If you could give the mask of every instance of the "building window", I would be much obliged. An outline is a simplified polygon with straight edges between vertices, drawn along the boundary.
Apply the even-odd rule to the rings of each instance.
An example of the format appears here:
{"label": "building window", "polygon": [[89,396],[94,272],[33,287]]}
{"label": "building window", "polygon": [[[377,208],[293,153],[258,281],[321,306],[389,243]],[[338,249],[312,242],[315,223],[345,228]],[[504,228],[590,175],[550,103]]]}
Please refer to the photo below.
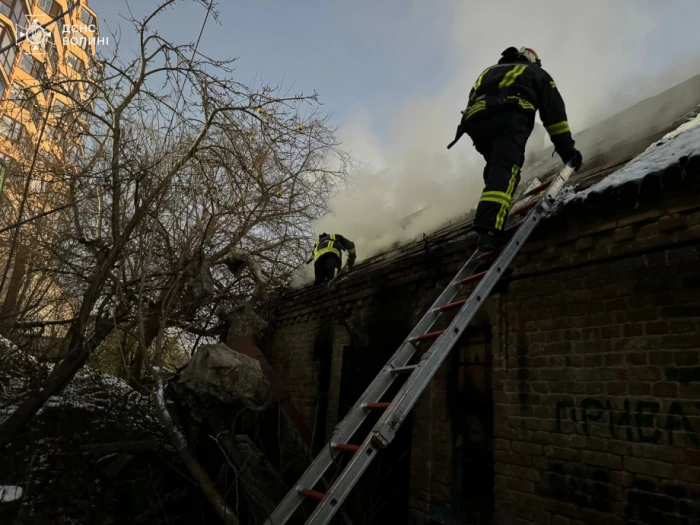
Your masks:
{"label": "building window", "polygon": [[42,110],[35,98],[30,101],[29,110],[30,116],[36,128],[39,129],[41,125],[43,114]]}
{"label": "building window", "polygon": [[61,12],[61,7],[59,3],[53,0],[39,0],[38,7],[52,18],[57,17]]}
{"label": "building window", "polygon": [[78,83],[74,83],[71,89],[71,96],[72,100],[76,102],[81,102],[82,98],[80,90]]}
{"label": "building window", "polygon": [[29,74],[33,77],[38,80],[44,80],[45,76],[45,68],[44,64],[31,55],[25,52],[22,56],[20,60],[19,67],[24,71]]}
{"label": "building window", "polygon": [[6,85],[3,79],[0,76],[0,99],[1,101],[4,96],[4,94],[6,90]]}
{"label": "building window", "polygon": [[81,8],[81,20],[83,24],[89,27],[94,26],[96,26],[96,20],[93,14],[83,8],[82,10]]}
{"label": "building window", "polygon": [[6,16],[16,24],[24,26],[26,22],[26,11],[24,5],[24,0],[0,0],[0,13]]}
{"label": "building window", "polygon": [[79,39],[79,45],[87,54],[90,45],[89,38],[84,35],[80,35],[82,36]]}
{"label": "building window", "polygon": [[49,45],[48,48],[48,59],[54,72],[57,69],[59,58],[57,49],[55,45]]}
{"label": "building window", "polygon": [[9,100],[13,102],[18,105],[22,105],[26,98],[24,93],[24,89],[20,85],[15,82],[11,85],[10,89],[10,93]]}
{"label": "building window", "polygon": [[69,66],[78,72],[82,74],[83,66],[82,61],[76,55],[72,53],[68,53],[66,60]]}
{"label": "building window", "polygon": [[[4,53],[0,55],[0,63],[8,76],[12,68],[16,54],[16,47],[11,47]],[[14,36],[6,25],[0,23],[0,45],[4,48],[15,42]]]}
{"label": "building window", "polygon": [[54,104],[54,112],[59,118],[63,116],[66,113],[67,109],[67,105],[61,101],[60,100],[56,100]]}
{"label": "building window", "polygon": [[5,116],[0,119],[0,135],[10,140],[17,141],[21,138],[23,129],[23,127],[21,123],[9,117]]}

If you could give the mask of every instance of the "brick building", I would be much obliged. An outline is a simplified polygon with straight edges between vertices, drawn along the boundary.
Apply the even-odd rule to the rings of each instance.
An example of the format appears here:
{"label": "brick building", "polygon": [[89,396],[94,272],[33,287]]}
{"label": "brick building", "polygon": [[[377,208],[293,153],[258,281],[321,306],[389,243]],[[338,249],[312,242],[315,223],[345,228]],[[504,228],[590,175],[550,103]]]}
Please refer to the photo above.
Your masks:
{"label": "brick building", "polygon": [[[699,128],[674,136],[667,134],[698,113],[700,76],[644,102],[576,138],[589,145],[585,170],[575,176],[576,196],[537,229],[512,266],[513,273],[503,279],[422,396],[394,442],[370,468],[350,504],[366,518],[362,523],[473,523],[575,525],[590,524],[700,524],[700,153]],[[331,436],[331,431],[477,245],[468,218],[393,251],[360,263],[339,285],[332,301],[321,287],[308,287],[288,293],[276,305],[271,333],[261,346],[321,445]],[[554,161],[537,163],[529,174],[545,181],[553,173]],[[283,458],[295,476],[293,442],[282,442]]]}

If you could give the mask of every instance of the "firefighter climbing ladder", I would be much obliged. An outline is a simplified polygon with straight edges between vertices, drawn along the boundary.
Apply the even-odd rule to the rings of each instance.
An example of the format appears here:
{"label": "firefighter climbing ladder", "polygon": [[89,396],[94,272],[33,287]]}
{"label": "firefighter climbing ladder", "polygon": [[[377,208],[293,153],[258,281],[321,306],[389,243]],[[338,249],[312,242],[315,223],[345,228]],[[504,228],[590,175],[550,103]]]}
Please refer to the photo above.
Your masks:
{"label": "firefighter climbing ladder", "polygon": [[[529,211],[525,219],[505,231],[513,236],[486,272],[474,273],[493,254],[476,251],[465,264],[423,317],[335,430],[331,441],[318,455],[297,483],[284,498],[264,525],[285,525],[305,499],[317,500],[318,504],[305,525],[321,525],[329,522],[378,452],[390,444],[398,429],[464,330],[541,219],[551,212],[557,196],[574,171],[570,165],[566,165],[549,185],[545,183],[524,196],[530,196],[546,190],[539,200],[516,211],[512,215]],[[323,475],[335,462],[334,455],[339,452],[352,453],[351,459],[325,494],[313,489]],[[371,413],[381,411],[382,415],[370,433],[359,446],[350,443],[353,436]],[[392,401],[383,403],[382,398],[398,377],[406,374],[411,374]],[[459,311],[445,330],[429,331],[443,312]],[[423,355],[418,364],[408,364],[416,352],[416,345],[424,341],[433,341],[432,345]],[[454,301],[463,285],[478,283],[467,300]]]}

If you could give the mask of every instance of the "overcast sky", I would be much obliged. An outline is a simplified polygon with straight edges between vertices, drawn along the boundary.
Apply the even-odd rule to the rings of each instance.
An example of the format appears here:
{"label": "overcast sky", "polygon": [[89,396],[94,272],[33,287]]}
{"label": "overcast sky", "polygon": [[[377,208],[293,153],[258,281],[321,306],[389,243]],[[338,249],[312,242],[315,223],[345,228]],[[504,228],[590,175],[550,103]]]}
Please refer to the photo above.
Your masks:
{"label": "overcast sky", "polygon": [[[700,71],[697,55],[687,56],[700,48],[700,3],[696,0],[500,0],[246,0],[219,0],[220,24],[210,19],[199,50],[216,58],[239,57],[236,74],[243,82],[261,77],[306,91],[317,90],[356,154],[372,161],[402,141],[412,142],[424,135],[426,142],[442,145],[450,139],[474,77],[498,58],[501,51],[509,45],[534,47],[542,56],[544,67],[554,76],[571,110],[572,128],[577,129],[606,104],[644,93]],[[206,8],[195,2],[183,1],[162,17],[157,29],[182,43],[196,39]],[[104,36],[106,26],[116,29],[121,23],[123,44],[133,43],[133,33],[120,17],[130,9],[140,15],[157,5],[156,0],[89,0],[101,21]],[[681,71],[663,72],[681,58]]]}
{"label": "overcast sky", "polygon": [[[449,151],[444,147],[451,141],[472,84],[483,69],[496,62],[506,47],[527,45],[536,49],[565,99],[573,135],[600,120],[700,72],[700,0],[219,0],[220,23],[209,22],[199,50],[215,58],[239,57],[236,69],[237,80],[248,82],[263,79],[305,92],[318,91],[327,111],[333,114],[343,145],[362,166],[352,170],[350,191],[340,191],[327,203],[331,212],[314,223],[317,231],[341,232],[362,245],[364,255],[380,252],[393,243],[418,236],[471,209],[483,189],[483,161],[466,138]],[[194,42],[207,10],[200,4],[183,0],[156,23],[159,32],[179,43]],[[100,17],[103,35],[122,24],[122,53],[134,42],[133,30],[120,17],[128,12],[127,0],[88,0]],[[130,5],[135,14],[144,15],[157,5],[156,0],[133,0]],[[402,218],[418,210],[424,210],[408,229],[401,228]],[[528,148],[540,149],[546,145],[531,140]]]}

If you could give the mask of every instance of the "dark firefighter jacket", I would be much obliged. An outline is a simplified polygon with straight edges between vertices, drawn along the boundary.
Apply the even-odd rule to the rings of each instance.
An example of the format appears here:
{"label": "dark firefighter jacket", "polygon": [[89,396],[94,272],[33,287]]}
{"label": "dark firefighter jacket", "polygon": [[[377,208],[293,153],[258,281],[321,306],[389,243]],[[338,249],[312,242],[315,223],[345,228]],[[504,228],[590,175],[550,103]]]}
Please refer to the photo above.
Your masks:
{"label": "dark firefighter jacket", "polygon": [[541,67],[528,61],[503,57],[496,66],[488,68],[481,73],[470,92],[468,109],[464,112],[463,124],[479,114],[487,114],[493,107],[503,107],[504,104],[513,106],[524,112],[534,114],[539,109],[542,122],[557,150],[573,146],[573,142],[568,123],[564,102],[552,77]]}
{"label": "dark firefighter jacket", "polygon": [[341,251],[344,250],[348,252],[349,256],[349,260],[354,260],[356,256],[355,244],[351,241],[339,234],[322,234],[319,238],[315,245],[313,253],[313,260],[315,261],[323,255],[330,253],[337,255],[342,260]]}

